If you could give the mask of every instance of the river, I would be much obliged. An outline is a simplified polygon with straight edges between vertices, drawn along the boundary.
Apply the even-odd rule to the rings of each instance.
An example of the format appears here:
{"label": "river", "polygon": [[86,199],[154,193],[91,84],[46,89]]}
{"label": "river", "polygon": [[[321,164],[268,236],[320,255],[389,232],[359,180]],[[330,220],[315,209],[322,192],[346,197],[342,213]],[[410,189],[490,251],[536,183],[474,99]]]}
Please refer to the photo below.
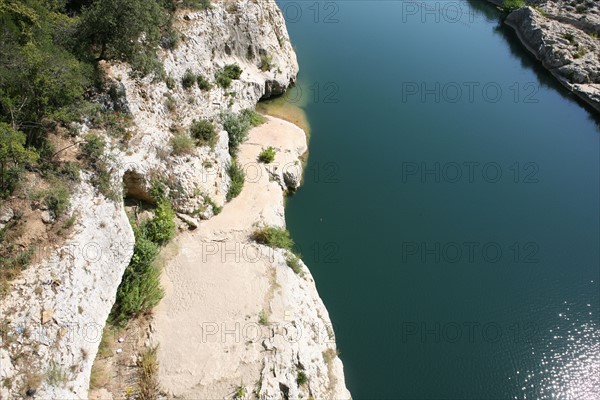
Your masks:
{"label": "river", "polygon": [[354,399],[599,399],[600,375],[599,158],[600,150],[599,119],[565,90],[525,51],[512,31],[500,23],[501,14],[485,2],[429,2],[426,9],[420,3],[397,1],[350,1],[322,2],[281,0],[280,4],[302,69],[297,87],[288,93],[288,100],[304,108],[312,129],[304,187],[287,201],[287,225],[315,279],[333,321],[349,387]]}

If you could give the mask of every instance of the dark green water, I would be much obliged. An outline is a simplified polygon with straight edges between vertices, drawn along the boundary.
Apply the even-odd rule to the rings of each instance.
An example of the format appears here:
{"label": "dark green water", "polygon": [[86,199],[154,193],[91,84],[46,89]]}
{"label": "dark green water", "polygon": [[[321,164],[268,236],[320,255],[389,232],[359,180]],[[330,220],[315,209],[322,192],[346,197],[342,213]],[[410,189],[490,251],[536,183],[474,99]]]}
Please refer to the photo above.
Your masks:
{"label": "dark green water", "polygon": [[334,324],[348,385],[355,399],[377,398],[420,399],[600,399],[599,248],[599,172],[600,136],[598,120],[554,81],[520,45],[510,30],[501,27],[497,11],[483,2],[456,2],[463,14],[447,6],[450,2],[426,2],[439,7],[437,14],[414,9],[414,3],[396,1],[280,2],[301,67],[299,91],[313,131],[304,187],[288,201],[287,224],[311,270]]}

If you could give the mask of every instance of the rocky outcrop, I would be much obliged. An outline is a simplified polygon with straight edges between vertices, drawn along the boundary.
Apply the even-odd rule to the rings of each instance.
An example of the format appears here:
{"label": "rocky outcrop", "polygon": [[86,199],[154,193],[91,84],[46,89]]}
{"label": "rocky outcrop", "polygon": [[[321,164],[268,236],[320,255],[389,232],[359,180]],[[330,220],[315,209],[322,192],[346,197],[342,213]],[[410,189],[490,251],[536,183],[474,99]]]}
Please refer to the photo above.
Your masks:
{"label": "rocky outcrop", "polygon": [[84,175],[84,181],[74,195],[71,210],[80,214],[71,239],[61,247],[46,254],[39,251],[33,255],[34,264],[22,273],[21,277],[12,283],[12,291],[0,303],[0,314],[3,318],[2,335],[0,345],[0,374],[5,384],[0,387],[0,399],[22,398],[28,393],[40,399],[61,399],[86,398],[92,364],[96,354],[106,320],[115,298],[115,294],[125,268],[128,264],[132,254],[134,240],[133,233],[123,206],[108,200],[89,184],[89,176]]}
{"label": "rocky outcrop", "polygon": [[576,5],[563,1],[534,1],[535,7],[524,7],[514,11],[507,16],[505,22],[515,30],[522,43],[526,46],[559,81],[563,85],[580,98],[600,112],[600,42],[597,35],[600,31],[600,6],[597,2],[583,1]]}
{"label": "rocky outcrop", "polygon": [[[223,203],[229,183],[225,170],[230,161],[226,132],[221,131],[215,148],[201,147],[192,156],[172,156],[169,141],[176,129],[186,130],[194,119],[210,119],[218,123],[220,113],[228,110],[233,112],[252,107],[262,98],[280,93],[295,81],[298,70],[297,60],[288,36],[282,13],[273,1],[244,1],[216,3],[209,9],[202,11],[180,11],[174,24],[181,37],[175,49],[162,51],[161,56],[167,74],[175,84],[171,89],[163,82],[153,84],[151,76],[140,81],[130,76],[128,66],[123,64],[106,65],[109,76],[123,87],[127,98],[127,106],[134,118],[136,135],[132,139],[129,150],[119,155],[124,170],[131,170],[130,176],[146,176],[145,186],[149,185],[152,176],[159,176],[168,181],[178,192],[175,206],[180,212],[191,213],[205,206],[198,192],[204,193],[219,203]],[[233,80],[229,88],[223,89],[214,82],[214,74],[226,64],[239,64],[243,72],[239,80]],[[187,70],[206,77],[212,84],[211,90],[202,90],[196,85],[188,89],[182,88],[181,81]],[[268,61],[268,68],[262,61]]]}
{"label": "rocky outcrop", "polygon": [[[221,214],[203,223],[199,230],[182,234],[176,241],[179,253],[166,263],[163,278],[166,295],[156,310],[152,329],[154,344],[159,345],[158,355],[161,381],[170,398],[210,399],[239,397],[246,399],[292,399],[307,398],[343,400],[351,397],[345,386],[342,363],[337,354],[334,331],[326,309],[317,292],[314,281],[307,267],[287,251],[257,244],[252,239],[252,233],[260,226],[285,226],[283,176],[293,176],[294,182],[298,182],[301,170],[299,157],[307,150],[306,137],[301,129],[285,121],[269,118],[268,122],[252,130],[246,143],[241,145],[238,159],[248,169],[248,178],[240,195],[225,206]],[[258,155],[265,146],[272,146],[277,152],[272,164],[256,163]]]}

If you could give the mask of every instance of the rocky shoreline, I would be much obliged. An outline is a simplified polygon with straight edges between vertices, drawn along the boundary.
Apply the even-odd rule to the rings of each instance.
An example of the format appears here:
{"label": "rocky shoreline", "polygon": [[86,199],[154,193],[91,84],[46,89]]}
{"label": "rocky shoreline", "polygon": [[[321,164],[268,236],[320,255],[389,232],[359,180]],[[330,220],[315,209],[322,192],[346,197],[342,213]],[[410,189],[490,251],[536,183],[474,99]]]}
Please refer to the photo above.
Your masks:
{"label": "rocky shoreline", "polygon": [[[512,12],[506,17],[505,23],[514,29],[521,42],[556,78],[559,82],[578,97],[596,110],[600,112],[600,42],[598,38],[600,31],[600,5],[593,1],[583,1],[574,6],[571,2],[559,0],[540,0],[528,2],[529,6],[523,7]],[[502,1],[498,0],[489,0],[492,4],[501,5]]]}
{"label": "rocky shoreline", "polygon": [[[179,251],[164,266],[163,279],[166,295],[157,308],[151,330],[151,341],[158,345],[159,377],[168,398],[212,399],[232,397],[266,399],[284,398],[349,399],[351,395],[345,387],[342,363],[338,356],[333,329],[326,309],[317,292],[311,273],[300,259],[294,270],[289,265],[289,257],[294,257],[289,251],[258,244],[252,240],[252,234],[259,227],[285,227],[284,195],[291,182],[296,189],[302,174],[300,158],[307,148],[306,134],[292,123],[267,116],[267,122],[251,130],[248,140],[240,146],[239,161],[251,173],[240,195],[225,206],[220,214],[201,224],[199,229],[182,234],[174,242]],[[259,152],[268,146],[276,150],[275,160],[268,164],[257,162]]]}

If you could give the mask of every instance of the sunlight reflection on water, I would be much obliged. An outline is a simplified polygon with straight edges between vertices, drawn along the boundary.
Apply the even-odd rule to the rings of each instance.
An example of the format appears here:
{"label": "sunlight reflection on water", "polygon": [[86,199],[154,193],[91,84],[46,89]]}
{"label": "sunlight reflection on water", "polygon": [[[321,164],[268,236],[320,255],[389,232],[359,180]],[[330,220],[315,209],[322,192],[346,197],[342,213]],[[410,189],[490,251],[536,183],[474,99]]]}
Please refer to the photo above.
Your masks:
{"label": "sunlight reflection on water", "polygon": [[549,330],[549,340],[539,348],[532,347],[532,357],[538,357],[538,370],[522,373],[516,372],[520,375],[517,380],[523,394],[514,398],[577,400],[600,400],[600,330],[597,322],[592,319],[593,314],[591,304],[587,304],[585,314],[578,317],[570,315],[570,308],[565,305],[565,311],[558,315],[559,320],[553,328]]}

